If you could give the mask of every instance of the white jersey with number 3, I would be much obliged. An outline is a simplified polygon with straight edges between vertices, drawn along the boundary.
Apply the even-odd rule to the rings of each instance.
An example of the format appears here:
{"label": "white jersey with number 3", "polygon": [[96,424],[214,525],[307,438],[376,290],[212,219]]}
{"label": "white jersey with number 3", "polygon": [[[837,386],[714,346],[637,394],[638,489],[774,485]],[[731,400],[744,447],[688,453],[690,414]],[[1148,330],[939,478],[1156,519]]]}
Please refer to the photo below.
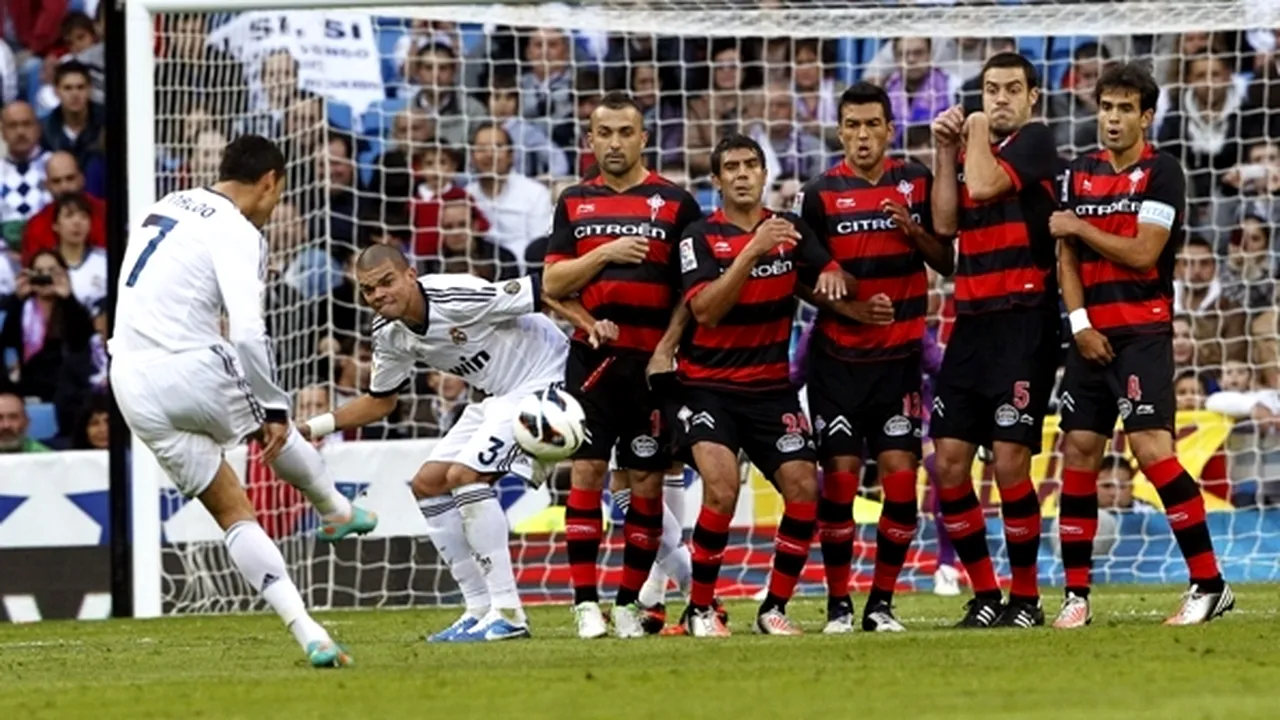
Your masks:
{"label": "white jersey with number 3", "polygon": [[412,328],[400,321],[375,320],[374,327],[373,373],[370,384],[370,394],[386,396],[400,391],[407,385],[416,363],[424,363],[439,371],[461,377],[472,386],[494,397],[518,391],[531,392],[538,387],[563,380],[569,340],[550,318],[539,314],[541,287],[536,276],[494,283],[466,274],[431,274],[420,277],[418,283],[427,307],[426,328]]}

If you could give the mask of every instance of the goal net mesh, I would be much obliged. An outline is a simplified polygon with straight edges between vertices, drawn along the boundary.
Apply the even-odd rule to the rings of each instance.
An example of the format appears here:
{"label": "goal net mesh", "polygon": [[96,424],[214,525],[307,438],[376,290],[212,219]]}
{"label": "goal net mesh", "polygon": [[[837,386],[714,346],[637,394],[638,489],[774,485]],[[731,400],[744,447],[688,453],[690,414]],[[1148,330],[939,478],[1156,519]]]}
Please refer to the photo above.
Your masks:
{"label": "goal net mesh", "polygon": [[[289,159],[289,190],[266,231],[270,252],[267,311],[283,384],[295,395],[298,418],[325,412],[357,396],[370,380],[370,312],[358,302],[350,259],[371,242],[402,245],[422,271],[471,272],[494,280],[517,276],[540,264],[554,198],[592,164],[583,126],[603,91],[630,91],[645,110],[648,165],[689,188],[706,209],[718,203],[708,179],[709,149],[728,131],[746,131],[767,149],[772,207],[787,208],[801,183],[841,159],[834,128],[840,89],[862,79],[889,90],[901,127],[893,152],[930,163],[929,120],[953,102],[980,108],[977,73],[987,55],[1010,48],[1030,58],[1043,77],[1042,113],[1068,157],[1097,146],[1092,86],[1107,64],[1134,59],[1149,65],[1163,88],[1152,133],[1189,171],[1189,237],[1178,268],[1175,350],[1181,460],[1201,481],[1221,559],[1230,580],[1280,579],[1280,525],[1272,504],[1280,500],[1276,321],[1277,223],[1280,219],[1280,61],[1280,9],[1265,0],[1122,2],[929,3],[712,0],[612,0],[578,5],[526,3],[165,14],[155,15],[155,194],[213,182],[222,146],[239,132],[256,132],[279,140]],[[313,542],[314,513],[253,456],[239,463],[262,524],[281,544],[300,588],[319,606],[424,605],[457,602],[456,589],[426,538],[406,483],[473,393],[458,377],[423,369],[388,422],[324,441],[322,449],[341,485],[384,517],[378,535],[331,547]],[[1105,475],[1095,577],[1104,582],[1182,582],[1184,567],[1152,486],[1124,464]],[[256,608],[206,517],[167,488],[163,506],[164,612],[208,612]],[[545,487],[531,489],[512,479],[501,482],[520,586],[526,601],[562,601],[571,591],[561,536],[568,479],[563,469]],[[747,476],[721,581],[722,595],[753,594],[765,585],[781,502],[754,471]],[[1033,471],[1046,521],[1040,566],[1043,583],[1062,582],[1055,540],[1061,440],[1052,416]],[[920,531],[901,579],[903,587],[927,591],[949,554],[934,521],[934,490],[922,470]],[[874,472],[868,472],[857,505],[856,587],[869,584],[879,495]],[[998,499],[988,469],[974,464],[995,557],[1004,558]],[[948,281],[933,277],[929,331],[944,346],[953,316]],[[601,578],[608,597],[622,560],[620,532],[606,535]],[[698,478],[686,473],[686,523],[692,524],[700,497]],[[801,592],[821,592],[822,573],[815,549]],[[489,122],[505,131],[474,135]],[[1120,437],[1111,452],[1128,452]]]}

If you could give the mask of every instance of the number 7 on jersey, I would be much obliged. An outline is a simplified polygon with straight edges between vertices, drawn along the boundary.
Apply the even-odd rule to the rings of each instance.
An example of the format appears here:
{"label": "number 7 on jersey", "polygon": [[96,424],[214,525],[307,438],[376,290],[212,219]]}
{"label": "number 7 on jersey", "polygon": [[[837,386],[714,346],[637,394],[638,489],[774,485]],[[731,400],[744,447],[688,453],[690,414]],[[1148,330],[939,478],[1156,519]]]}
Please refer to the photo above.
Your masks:
{"label": "number 7 on jersey", "polygon": [[129,274],[126,283],[127,288],[134,286],[143,268],[159,245],[173,229],[177,225],[177,221],[171,218],[155,214],[146,216],[141,226],[142,228],[153,227],[160,229],[158,233],[147,245],[139,256]]}

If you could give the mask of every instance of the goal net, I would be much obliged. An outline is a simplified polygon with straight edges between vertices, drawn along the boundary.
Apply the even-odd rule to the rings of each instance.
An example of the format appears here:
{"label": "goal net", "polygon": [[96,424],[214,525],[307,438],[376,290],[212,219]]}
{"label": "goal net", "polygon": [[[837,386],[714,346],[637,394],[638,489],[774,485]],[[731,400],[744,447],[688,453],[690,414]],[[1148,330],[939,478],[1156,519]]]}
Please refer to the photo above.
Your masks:
{"label": "goal net", "polygon": [[[256,132],[279,140],[289,160],[289,190],[266,231],[270,251],[267,310],[283,384],[294,394],[299,418],[327,411],[358,395],[369,382],[371,313],[359,303],[350,265],[353,252],[372,243],[398,243],[424,271],[470,272],[497,280],[538,267],[555,197],[591,165],[583,123],[604,91],[626,89],[646,111],[649,166],[690,189],[707,210],[718,203],[708,179],[709,148],[728,131],[746,131],[767,149],[772,207],[788,208],[801,183],[841,159],[834,130],[839,92],[851,82],[870,79],[889,90],[900,127],[893,152],[930,164],[929,120],[952,103],[981,107],[977,73],[989,54],[1012,49],[1031,59],[1043,78],[1040,111],[1067,157],[1097,146],[1092,87],[1107,64],[1135,59],[1151,67],[1163,89],[1151,134],[1189,170],[1189,241],[1179,264],[1175,349],[1181,461],[1200,479],[1224,567],[1230,580],[1280,579],[1280,503],[1276,299],[1280,210],[1280,30],[1280,6],[1267,0],[991,3],[792,0],[608,0],[577,3],[409,4],[284,0],[148,0],[129,4],[131,203],[135,213],[164,192],[213,182],[222,146],[237,133]],[[325,441],[322,450],[342,487],[382,515],[377,534],[331,547],[310,540],[316,520],[300,496],[257,462],[253,447],[233,453],[263,525],[279,543],[309,601],[323,607],[423,605],[456,602],[456,589],[427,539],[406,483],[473,393],[460,378],[424,369],[387,423]],[[182,500],[140,448],[135,455],[135,530],[140,614],[243,610],[256,602],[226,557],[218,530],[199,506]],[[1105,477],[1096,567],[1101,582],[1180,582],[1183,564],[1153,488],[1122,460]],[[527,601],[565,601],[571,590],[561,533],[568,480],[562,471],[542,488],[507,479],[500,484],[520,586]],[[745,482],[721,583],[724,595],[751,594],[765,585],[781,503],[754,471]],[[1055,541],[1060,439],[1055,415],[1046,423],[1045,448],[1032,469],[1045,515],[1041,581],[1062,582]],[[928,591],[948,552],[933,521],[933,489],[922,470],[920,531],[902,577],[903,587]],[[869,584],[879,495],[870,472],[857,502],[856,585]],[[998,497],[985,466],[974,464],[995,557],[1004,557]],[[944,346],[953,316],[946,279],[933,278],[929,332]],[[621,565],[621,533],[608,534],[602,560],[606,597]],[[686,523],[696,518],[700,482],[688,473]],[[801,591],[821,592],[821,563],[810,563]]]}

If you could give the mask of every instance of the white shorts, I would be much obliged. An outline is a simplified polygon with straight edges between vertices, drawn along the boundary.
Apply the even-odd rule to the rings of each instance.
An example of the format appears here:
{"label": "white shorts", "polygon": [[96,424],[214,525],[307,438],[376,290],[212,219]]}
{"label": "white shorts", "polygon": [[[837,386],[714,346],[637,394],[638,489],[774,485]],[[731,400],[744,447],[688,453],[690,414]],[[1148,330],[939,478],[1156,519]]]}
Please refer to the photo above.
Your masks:
{"label": "white shorts", "polygon": [[533,479],[533,459],[520,448],[514,437],[514,424],[517,406],[524,397],[561,381],[557,378],[548,380],[543,384],[531,384],[527,390],[519,390],[505,395],[488,397],[481,402],[468,405],[455,425],[435,445],[427,462],[459,463],[483,475],[495,474],[499,475],[514,474],[528,481]]}
{"label": "white shorts", "polygon": [[195,497],[204,491],[211,483],[223,458],[224,449],[239,442],[263,426],[264,410],[253,396],[234,351],[225,345],[174,354],[117,355],[111,359],[110,382],[124,419],[135,436],[149,448],[180,491],[188,497]]}

